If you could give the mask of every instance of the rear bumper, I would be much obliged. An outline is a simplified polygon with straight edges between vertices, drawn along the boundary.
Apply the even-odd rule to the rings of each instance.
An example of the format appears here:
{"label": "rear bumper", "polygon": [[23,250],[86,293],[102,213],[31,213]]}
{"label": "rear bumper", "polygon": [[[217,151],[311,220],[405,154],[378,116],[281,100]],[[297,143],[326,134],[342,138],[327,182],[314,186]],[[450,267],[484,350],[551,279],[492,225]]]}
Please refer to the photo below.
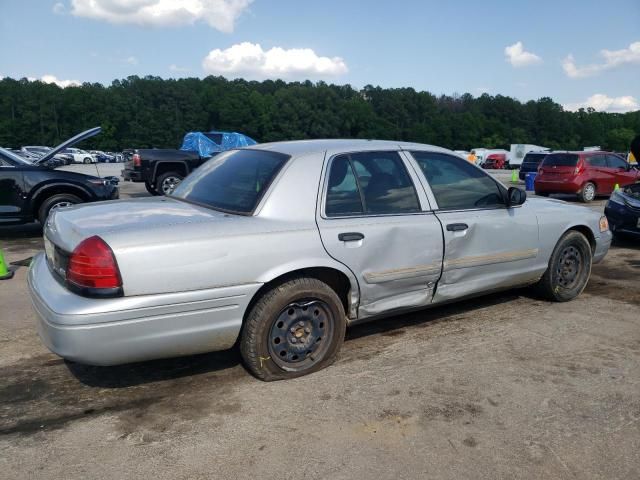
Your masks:
{"label": "rear bumper", "polygon": [[139,182],[143,182],[144,180],[142,176],[142,172],[137,171],[128,169],[124,169],[120,172],[122,176],[125,181]]}
{"label": "rear bumper", "polygon": [[243,316],[249,302],[261,284],[252,284],[188,292],[103,299],[92,299],[79,296],[66,289],[55,280],[47,266],[45,256],[41,253],[35,257],[29,270],[28,283],[30,295],[37,317],[37,328],[41,339],[47,348],[64,358],[82,363],[96,365],[113,365],[228,349],[233,346],[240,332]]}
{"label": "rear bumper", "polygon": [[559,176],[557,179],[542,178],[538,175],[534,182],[534,188],[537,193],[572,193],[574,194],[579,193],[582,187],[581,183],[572,178],[562,177]]}

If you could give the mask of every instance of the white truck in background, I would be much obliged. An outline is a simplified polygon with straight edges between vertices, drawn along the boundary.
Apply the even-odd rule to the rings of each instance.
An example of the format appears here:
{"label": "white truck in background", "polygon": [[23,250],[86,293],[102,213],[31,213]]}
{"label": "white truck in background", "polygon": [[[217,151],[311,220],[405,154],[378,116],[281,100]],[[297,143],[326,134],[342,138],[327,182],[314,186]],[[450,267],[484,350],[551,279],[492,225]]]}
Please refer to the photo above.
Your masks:
{"label": "white truck in background", "polygon": [[530,152],[543,152],[550,151],[550,149],[546,147],[530,144],[511,144],[510,149],[508,156],[508,168],[519,168],[521,165],[526,154]]}

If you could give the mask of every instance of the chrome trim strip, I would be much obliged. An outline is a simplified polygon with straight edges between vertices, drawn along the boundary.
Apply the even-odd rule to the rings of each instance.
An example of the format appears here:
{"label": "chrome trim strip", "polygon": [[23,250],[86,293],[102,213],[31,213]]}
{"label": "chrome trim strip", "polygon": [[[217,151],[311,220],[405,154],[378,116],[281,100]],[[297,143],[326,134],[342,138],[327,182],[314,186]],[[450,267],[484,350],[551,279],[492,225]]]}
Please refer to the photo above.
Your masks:
{"label": "chrome trim strip", "polygon": [[497,254],[486,255],[470,256],[449,260],[445,260],[443,272],[457,269],[482,266],[528,259],[535,258],[538,253],[538,249],[528,249],[530,250],[514,251]]}
{"label": "chrome trim strip", "polygon": [[405,268],[387,270],[378,272],[367,272],[363,274],[364,280],[369,284],[375,284],[404,279],[433,275],[439,275],[441,270],[441,262]]}

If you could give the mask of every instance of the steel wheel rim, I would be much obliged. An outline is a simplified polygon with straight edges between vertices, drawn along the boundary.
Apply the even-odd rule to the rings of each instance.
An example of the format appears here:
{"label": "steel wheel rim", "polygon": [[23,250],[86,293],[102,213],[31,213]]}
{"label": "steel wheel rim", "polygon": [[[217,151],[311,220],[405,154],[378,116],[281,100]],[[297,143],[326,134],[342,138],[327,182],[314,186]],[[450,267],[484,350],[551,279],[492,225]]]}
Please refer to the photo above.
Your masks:
{"label": "steel wheel rim", "polygon": [[316,299],[304,299],[288,304],[275,319],[271,327],[268,338],[268,350],[272,360],[281,368],[289,371],[304,370],[322,360],[329,349],[334,332],[335,324],[330,307],[324,301]]}
{"label": "steel wheel rim", "polygon": [[591,184],[587,184],[584,188],[584,193],[585,199],[589,200],[593,200],[595,196],[595,187]]}
{"label": "steel wheel rim", "polygon": [[569,245],[561,253],[556,269],[558,285],[566,289],[570,289],[574,288],[581,277],[584,267],[584,263],[583,253],[580,249],[573,245]]}
{"label": "steel wheel rim", "polygon": [[161,188],[164,194],[167,195],[172,194],[175,189],[181,181],[181,179],[177,177],[173,176],[172,176],[165,178],[162,183]]}

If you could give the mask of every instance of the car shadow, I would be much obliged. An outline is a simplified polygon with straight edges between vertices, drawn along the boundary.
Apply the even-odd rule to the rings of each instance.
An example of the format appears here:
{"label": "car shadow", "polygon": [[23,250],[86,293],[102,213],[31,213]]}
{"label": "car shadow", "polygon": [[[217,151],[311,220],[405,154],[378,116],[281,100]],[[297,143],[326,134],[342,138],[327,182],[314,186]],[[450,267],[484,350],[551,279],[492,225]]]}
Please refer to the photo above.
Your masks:
{"label": "car shadow", "polygon": [[[242,360],[237,345],[229,350],[175,358],[142,362],[110,367],[91,366],[65,361],[67,368],[76,379],[87,386],[114,389],[137,386],[155,382],[180,379],[180,378],[217,372],[234,376]],[[349,356],[349,342],[365,337],[381,335],[394,337],[394,332],[398,332],[408,327],[434,325],[454,317],[458,318],[479,309],[515,300],[522,295],[529,295],[529,290],[510,290],[441,306],[386,317],[352,326],[347,331],[343,354]]]}
{"label": "car shadow", "polygon": [[173,380],[185,377],[228,370],[238,366],[241,360],[238,347],[228,350],[168,359],[157,360],[107,367],[85,365],[69,361],[64,361],[70,373],[86,386],[105,388],[122,388],[141,385],[160,381]]}

